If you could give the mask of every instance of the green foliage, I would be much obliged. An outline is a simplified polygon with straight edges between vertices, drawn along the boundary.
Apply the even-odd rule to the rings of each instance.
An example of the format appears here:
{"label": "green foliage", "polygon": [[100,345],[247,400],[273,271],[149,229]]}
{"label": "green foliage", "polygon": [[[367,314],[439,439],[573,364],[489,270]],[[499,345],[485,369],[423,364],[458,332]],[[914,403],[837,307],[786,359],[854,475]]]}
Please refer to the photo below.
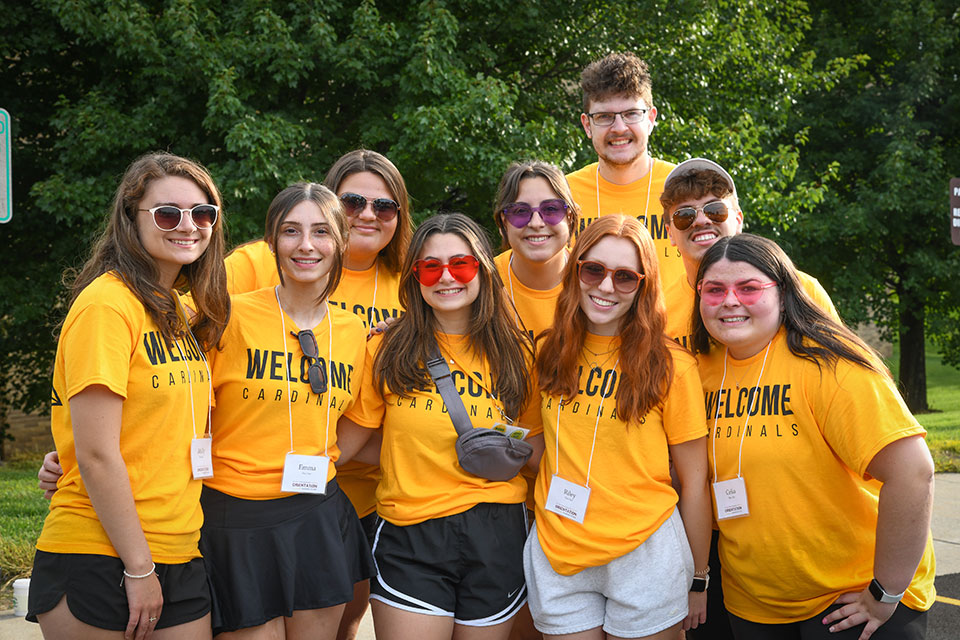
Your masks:
{"label": "green foliage", "polygon": [[41,464],[36,458],[18,463],[0,467],[0,585],[5,585],[14,579],[29,575],[32,564],[35,544],[48,510],[48,503],[37,488],[37,470]]}
{"label": "green foliage", "polygon": [[491,227],[490,210],[499,178],[509,162],[527,157],[553,161],[569,171],[596,158],[580,127],[579,73],[588,62],[612,50],[632,49],[650,62],[661,122],[652,140],[656,156],[676,160],[698,154],[716,158],[736,174],[749,224],[784,220],[783,228],[824,199],[824,182],[837,174],[836,164],[812,165],[799,177],[800,148],[810,134],[809,122],[792,122],[796,104],[811,88],[830,87],[858,64],[855,57],[826,61],[815,70],[813,53],[800,51],[811,20],[801,0],[765,3],[726,0],[629,3],[485,0],[358,1],[246,0],[224,3],[207,0],[33,0],[31,10],[0,13],[0,85],[13,120],[16,217],[2,231],[10,248],[0,258],[0,368],[17,372],[12,401],[15,406],[36,406],[48,400],[54,326],[64,313],[59,272],[81,261],[124,167],[139,154],[160,148],[192,157],[208,166],[225,194],[225,218],[234,244],[258,236],[267,204],[283,186],[300,179],[320,180],[336,157],[361,145],[387,154],[406,177],[417,219],[440,209],[464,211]]}

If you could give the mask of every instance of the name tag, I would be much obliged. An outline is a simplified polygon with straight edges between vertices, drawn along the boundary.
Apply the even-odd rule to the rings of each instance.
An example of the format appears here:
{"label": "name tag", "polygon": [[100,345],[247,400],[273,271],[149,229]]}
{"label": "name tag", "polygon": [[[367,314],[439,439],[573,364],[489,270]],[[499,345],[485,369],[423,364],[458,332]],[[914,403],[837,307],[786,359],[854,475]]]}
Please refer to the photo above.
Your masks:
{"label": "name tag", "polygon": [[717,509],[717,516],[718,520],[730,519],[740,517],[748,516],[749,512],[745,482],[741,476],[733,479],[712,483]]}
{"label": "name tag", "polygon": [[545,507],[549,511],[582,524],[584,519],[591,491],[589,487],[576,484],[562,478],[557,475],[552,476]]}
{"label": "name tag", "polygon": [[325,493],[330,459],[326,456],[313,456],[288,453],[285,459],[281,489],[287,492],[321,494]]}
{"label": "name tag", "polygon": [[191,461],[193,477],[195,479],[213,478],[213,474],[211,450],[212,444],[212,440],[209,436],[205,438],[193,438],[191,445]]}
{"label": "name tag", "polygon": [[492,429],[505,434],[506,436],[520,440],[524,440],[529,433],[529,430],[524,428],[499,422],[493,425]]}

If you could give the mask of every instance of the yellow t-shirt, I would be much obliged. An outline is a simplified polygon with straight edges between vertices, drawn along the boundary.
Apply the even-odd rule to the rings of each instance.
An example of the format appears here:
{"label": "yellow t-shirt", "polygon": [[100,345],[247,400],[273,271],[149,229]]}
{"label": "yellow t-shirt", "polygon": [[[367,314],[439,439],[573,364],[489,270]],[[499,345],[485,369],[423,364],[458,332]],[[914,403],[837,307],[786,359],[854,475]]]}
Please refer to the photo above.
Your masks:
{"label": "yellow t-shirt", "polygon": [[[223,351],[212,350],[209,356],[215,393],[212,430],[213,477],[204,481],[212,488],[235,497],[254,500],[278,498],[292,494],[280,491],[285,455],[292,449],[299,455],[329,455],[328,481],[337,474],[333,464],[339,457],[336,428],[338,419],[355,402],[363,376],[366,331],[357,316],[333,307],[329,307],[329,315],[312,328],[317,340],[320,365],[328,372],[328,392],[318,396],[313,393],[308,382],[308,370],[311,360],[303,354],[295,334],[300,329],[286,313],[281,326],[281,314],[274,288],[266,288],[233,297],[231,318],[222,340]],[[328,356],[331,323],[333,328],[332,355]],[[291,447],[291,413],[293,443]]]}
{"label": "yellow t-shirt", "polygon": [[[690,285],[684,271],[678,277],[664,286],[664,295],[667,313],[666,335],[688,349],[692,348],[693,318],[695,291]],[[799,270],[797,274],[804,289],[814,302],[826,313],[835,320],[841,321],[837,311],[829,296],[817,279]]]}
{"label": "yellow t-shirt", "polygon": [[[389,317],[398,318],[403,311],[399,301],[399,287],[400,275],[382,266],[377,259],[373,267],[363,271],[343,270],[341,279],[329,302],[336,307],[349,311],[361,318],[367,328]],[[376,511],[376,492],[381,476],[380,467],[355,461],[350,461],[338,469],[338,482],[361,518]]]}
{"label": "yellow t-shirt", "polygon": [[280,284],[275,258],[266,242],[262,239],[253,241],[237,246],[225,257],[225,264],[227,275],[227,289],[230,294],[244,293]]}
{"label": "yellow t-shirt", "polygon": [[505,291],[514,304],[524,327],[532,338],[553,325],[555,311],[558,298],[562,289],[562,283],[548,290],[537,290],[529,288],[518,279],[509,266],[513,251],[509,249],[495,257],[495,265],[504,283]]}
{"label": "yellow t-shirt", "polygon": [[123,398],[119,448],[126,465],[137,513],[154,561],[162,563],[182,563],[199,556],[197,545],[202,518],[199,500],[201,482],[192,478],[190,447],[195,432],[201,436],[205,428],[210,385],[202,353],[189,336],[166,345],[155,322],[128,288],[113,274],[103,274],[83,290],[70,308],[59,338],[53,378],[51,428],[63,471],[36,547],[45,552],[118,555],[96,515],[77,465],[69,399],[92,385],[102,385]]}
{"label": "yellow t-shirt", "polygon": [[[519,475],[506,482],[496,482],[469,474],[459,466],[455,449],[457,433],[440,395],[432,383],[427,390],[412,391],[409,398],[402,398],[386,389],[381,391],[373,383],[373,361],[382,339],[378,335],[367,343],[367,360],[360,399],[346,415],[361,425],[374,428],[383,425],[383,440],[380,459],[382,479],[377,491],[377,509],[379,516],[398,526],[406,526],[463,512],[480,503],[522,503],[526,494],[526,481]],[[441,349],[474,427],[490,427],[503,420],[497,408],[499,404],[490,397],[487,390],[493,386],[489,367],[472,353],[466,336],[438,334]],[[531,436],[540,432],[537,405],[533,401],[517,422],[520,427],[531,428]]]}
{"label": "yellow t-shirt", "polygon": [[[626,185],[618,185],[604,179],[598,172],[598,163],[592,163],[566,176],[574,199],[581,208],[580,217],[580,231],[597,218],[604,215],[621,214],[635,217],[644,223],[651,234],[657,251],[662,283],[670,283],[678,274],[685,273],[679,250],[671,245],[659,198],[662,193],[666,177],[676,165],[655,158],[653,168],[643,178]],[[598,202],[598,184],[599,188],[599,207]]]}
{"label": "yellow t-shirt", "polygon": [[[699,402],[701,387],[696,362],[690,354],[673,347],[674,375],[664,402],[637,422],[626,423],[616,416],[616,392],[621,371],[615,351],[606,364],[594,369],[584,363],[580,371],[580,392],[568,403],[561,405],[558,397],[542,394],[541,417],[544,426],[545,448],[538,475],[536,493],[536,520],[539,541],[554,570],[563,575],[572,575],[586,568],[605,564],[636,549],[672,514],[678,501],[678,496],[671,483],[668,446],[702,438],[707,434],[703,409]],[[544,506],[554,474],[578,485],[588,484],[591,490],[583,524],[546,510]],[[594,352],[602,353],[613,349],[615,338],[587,334],[586,346]],[[596,439],[592,462],[590,457],[596,428]]]}
{"label": "yellow t-shirt", "polygon": [[[786,623],[810,618],[827,608],[841,593],[865,589],[873,577],[873,563],[880,482],[866,477],[867,465],[884,446],[899,439],[926,432],[909,412],[892,382],[887,377],[843,360],[834,369],[822,363],[822,373],[814,363],[790,354],[782,328],[768,348],[745,360],[727,359],[726,378],[722,385],[725,349],[719,347],[699,359],[710,438],[708,455],[712,477],[722,480],[736,477],[742,437],[742,473],[746,486],[749,516],[719,521],[724,601],[731,613],[757,623]],[[902,603],[916,610],[928,610],[935,598],[933,545],[929,536],[926,550]],[[750,393],[756,398],[747,410]]]}

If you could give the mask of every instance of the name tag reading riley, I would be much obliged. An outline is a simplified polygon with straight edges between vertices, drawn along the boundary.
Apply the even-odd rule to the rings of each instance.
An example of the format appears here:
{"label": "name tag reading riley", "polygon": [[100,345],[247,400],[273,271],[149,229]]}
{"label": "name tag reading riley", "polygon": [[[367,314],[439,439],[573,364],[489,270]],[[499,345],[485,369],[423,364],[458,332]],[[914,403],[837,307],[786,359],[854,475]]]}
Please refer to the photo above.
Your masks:
{"label": "name tag reading riley", "polygon": [[545,507],[549,511],[582,524],[589,500],[591,489],[585,486],[576,484],[562,478],[557,475],[552,476]]}
{"label": "name tag reading riley", "polygon": [[330,459],[326,456],[313,456],[288,453],[285,459],[281,490],[288,492],[319,494],[325,494],[328,471]]}
{"label": "name tag reading riley", "polygon": [[745,482],[741,476],[731,479],[713,483],[713,487],[717,511],[718,520],[748,516],[749,512]]}
{"label": "name tag reading riley", "polygon": [[193,477],[195,479],[213,478],[213,473],[211,451],[212,441],[210,437],[204,438],[193,438],[191,445],[191,461]]}

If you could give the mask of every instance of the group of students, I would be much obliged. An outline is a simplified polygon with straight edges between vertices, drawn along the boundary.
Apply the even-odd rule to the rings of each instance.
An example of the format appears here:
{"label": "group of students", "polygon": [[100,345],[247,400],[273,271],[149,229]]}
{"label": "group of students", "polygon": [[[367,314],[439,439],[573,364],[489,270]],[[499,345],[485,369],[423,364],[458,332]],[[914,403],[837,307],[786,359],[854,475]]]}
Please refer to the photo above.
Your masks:
{"label": "group of students", "polygon": [[[53,383],[52,427],[62,470],[37,547],[28,613],[48,637],[348,638],[370,599],[378,639],[506,640],[526,602],[538,633],[566,638],[676,638],[684,630],[721,638],[725,619],[736,638],[922,638],[933,597],[933,562],[929,531],[932,466],[918,422],[908,413],[879,357],[841,322],[816,281],[799,272],[774,242],[744,233],[733,180],[718,164],[700,158],[667,166],[658,200],[683,266],[662,273],[663,255],[642,221],[632,216],[602,215],[580,230],[580,207],[560,169],[541,161],[514,163],[501,178],[493,215],[506,251],[496,256],[482,227],[463,214],[433,215],[415,229],[401,173],[381,154],[359,149],[340,158],[321,184],[297,183],[280,192],[267,210],[264,239],[240,247],[224,259],[222,202],[213,180],[199,164],[164,153],[135,160],[120,183],[106,231],[72,285],[71,307],[61,327]],[[457,432],[426,363],[440,354],[474,427],[497,427],[523,437],[533,448],[527,471],[502,481],[471,474],[457,462]],[[615,129],[642,113],[596,111],[586,104],[584,118]]]}

